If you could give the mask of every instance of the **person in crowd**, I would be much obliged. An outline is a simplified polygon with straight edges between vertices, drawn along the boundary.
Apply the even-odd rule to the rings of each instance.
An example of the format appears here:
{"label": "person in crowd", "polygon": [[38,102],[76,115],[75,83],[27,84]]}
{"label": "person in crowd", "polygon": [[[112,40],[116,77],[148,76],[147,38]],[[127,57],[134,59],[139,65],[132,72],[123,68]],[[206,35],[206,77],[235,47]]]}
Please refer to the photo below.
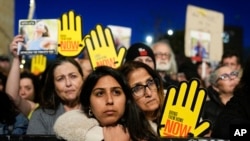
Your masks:
{"label": "person in crowd", "polygon": [[214,70],[211,74],[210,76],[210,80],[211,86],[207,89],[209,98],[208,99],[205,103],[204,109],[202,114],[202,118],[205,119],[207,119],[211,121],[211,122],[213,126],[217,118],[221,112],[224,108],[227,102],[232,98],[234,94],[233,93],[234,89],[237,85],[239,81],[238,74],[238,72],[227,66],[220,66]]}
{"label": "person in crowd", "polygon": [[5,75],[7,76],[9,72],[10,68],[10,58],[7,56],[4,55],[0,56],[0,72],[1,72]]}
{"label": "person in crowd", "polygon": [[[58,136],[68,140],[82,140],[89,141],[95,140],[116,141],[131,141],[129,140],[138,141],[158,141],[159,137],[154,133],[150,125],[147,121],[145,116],[137,105],[132,96],[132,92],[124,76],[118,70],[108,66],[99,66],[88,76],[84,83],[80,98],[81,103],[83,112],[76,110],[67,112],[58,118],[54,127],[56,132]],[[79,137],[78,139],[75,138]]]}
{"label": "person in crowd", "polygon": [[180,64],[180,66],[178,68],[177,81],[180,82],[184,81],[188,81],[194,78],[198,79],[201,83],[201,79],[196,68],[196,65],[192,62],[191,58],[186,58],[182,64]]}
{"label": "person in crowd", "polygon": [[132,90],[132,95],[138,105],[142,110],[145,113],[146,117],[151,124],[151,125],[156,133],[157,131],[157,127],[160,120],[164,99],[164,90],[161,78],[158,73],[147,65],[141,62],[135,61],[128,61],[118,68],[126,77],[127,80]]}
{"label": "person in crowd", "polygon": [[152,49],[155,57],[156,63],[156,71],[158,72],[162,79],[163,81],[164,87],[166,90],[168,86],[173,85],[178,85],[178,83],[176,80],[176,75],[178,71],[177,64],[175,59],[175,55],[168,40],[166,39],[161,39],[152,44]]}
{"label": "person in crowd", "polygon": [[235,125],[245,125],[249,127],[250,125],[250,97],[249,93],[250,89],[250,77],[249,73],[250,69],[250,56],[248,56],[243,68],[242,76],[240,79],[239,83],[234,90],[234,95],[227,103],[225,107],[218,117],[217,118],[213,127],[211,137],[215,138],[228,139],[230,138],[230,127],[232,127]]}
{"label": "person in crowd", "polygon": [[21,113],[20,113],[10,97],[4,91],[0,91],[0,135],[25,135],[28,125],[28,119]]}
{"label": "person in crowd", "polygon": [[239,76],[240,78],[242,74],[241,59],[239,52],[235,50],[229,50],[231,49],[227,50],[223,53],[223,54],[221,58],[220,65],[226,65],[239,72]]}
{"label": "person in crowd", "polygon": [[143,43],[138,42],[133,44],[132,44],[128,49],[126,54],[124,63],[132,60],[142,62],[148,65],[153,69],[155,70],[156,68],[156,63],[154,55],[152,49],[147,45]]}
{"label": "person in crowd", "polygon": [[64,113],[68,111],[81,108],[80,100],[80,93],[82,89],[83,81],[83,73],[81,67],[77,61],[73,58],[60,56],[55,60],[46,68],[45,72],[46,72],[44,80],[44,86],[41,92],[41,99],[38,107],[33,113],[30,119],[29,124],[27,131],[27,134],[35,134],[54,135],[55,133],[53,129],[53,126],[57,118]]}
{"label": "person in crowd", "polygon": [[208,53],[205,47],[202,43],[202,41],[198,40],[196,45],[192,48],[192,60],[196,62],[199,62],[203,60],[203,59],[207,59],[208,57]]}
{"label": "person in crowd", "polygon": [[7,80],[6,85],[6,91],[10,96],[13,100],[15,104],[18,108],[24,115],[30,119],[31,116],[33,111],[38,107],[40,88],[40,82],[39,84],[40,79],[29,71],[30,70],[25,70],[21,71],[20,67],[19,67],[21,63],[20,59],[21,59],[19,55],[17,54],[18,42],[22,42],[23,38],[21,35],[16,35],[18,36],[15,36],[11,44],[10,45],[10,51],[13,57],[11,66]]}
{"label": "person in crowd", "polygon": [[7,76],[5,75],[1,72],[0,73],[0,91],[5,91],[6,85]]}

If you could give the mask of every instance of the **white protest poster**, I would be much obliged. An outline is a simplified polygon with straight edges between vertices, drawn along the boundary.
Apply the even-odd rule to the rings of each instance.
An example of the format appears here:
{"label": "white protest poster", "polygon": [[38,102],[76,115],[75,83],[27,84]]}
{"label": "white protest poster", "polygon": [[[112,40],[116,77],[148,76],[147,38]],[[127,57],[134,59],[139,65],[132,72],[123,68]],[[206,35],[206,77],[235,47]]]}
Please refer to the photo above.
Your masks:
{"label": "white protest poster", "polygon": [[30,19],[32,20],[26,19],[20,19],[19,22],[19,34],[23,35],[24,36],[24,40],[23,42],[19,42],[18,47],[18,54],[31,56],[35,54],[57,54],[57,48],[58,28],[58,20],[56,19]]}
{"label": "white protest poster", "polygon": [[185,33],[185,54],[186,56],[191,57],[194,62],[205,60],[209,60],[212,62],[219,62],[221,58],[223,51],[223,41],[222,39],[224,23],[224,17],[223,13],[191,5],[188,5],[187,8],[186,18]]}
{"label": "white protest poster", "polygon": [[109,27],[111,29],[113,36],[117,49],[118,49],[123,46],[127,48],[128,49],[130,45],[131,36],[132,32],[132,29],[129,27],[120,26],[114,25],[110,25],[106,26]]}

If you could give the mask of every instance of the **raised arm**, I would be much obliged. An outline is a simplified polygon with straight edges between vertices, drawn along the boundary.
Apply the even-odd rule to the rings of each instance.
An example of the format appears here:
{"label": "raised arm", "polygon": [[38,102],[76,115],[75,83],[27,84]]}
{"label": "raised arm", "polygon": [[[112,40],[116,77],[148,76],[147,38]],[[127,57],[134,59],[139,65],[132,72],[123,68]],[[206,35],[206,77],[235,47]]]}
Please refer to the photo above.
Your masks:
{"label": "raised arm", "polygon": [[22,42],[23,41],[23,37],[20,35],[16,35],[18,36],[15,36],[9,47],[11,53],[13,57],[10,71],[8,75],[7,81],[6,84],[6,93],[10,95],[14,102],[17,107],[25,116],[29,116],[27,115],[32,111],[32,107],[35,106],[35,103],[31,101],[23,99],[19,94],[20,76],[20,61],[18,53],[17,55],[18,42]]}

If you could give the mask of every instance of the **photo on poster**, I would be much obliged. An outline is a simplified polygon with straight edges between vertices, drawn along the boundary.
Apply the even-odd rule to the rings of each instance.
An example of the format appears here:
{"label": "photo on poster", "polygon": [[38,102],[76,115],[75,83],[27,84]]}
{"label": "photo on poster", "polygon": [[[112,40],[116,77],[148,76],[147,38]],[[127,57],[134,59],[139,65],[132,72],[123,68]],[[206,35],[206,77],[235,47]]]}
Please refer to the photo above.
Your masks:
{"label": "photo on poster", "polygon": [[119,49],[121,47],[126,47],[128,49],[130,45],[131,36],[132,32],[132,29],[129,27],[120,26],[114,25],[109,25],[107,26],[111,29],[112,33],[117,49]]}
{"label": "photo on poster", "polygon": [[196,62],[199,62],[205,59],[209,59],[209,51],[210,47],[211,37],[210,33],[198,31],[197,30],[193,30],[190,32],[191,44],[191,50],[190,52],[192,60]]}
{"label": "photo on poster", "polygon": [[18,47],[18,54],[22,55],[26,55],[45,54],[57,54],[57,50],[58,30],[58,20],[56,19],[37,19],[31,20],[21,19],[23,20],[19,20],[19,34],[23,35],[24,36],[24,40],[23,42],[19,42]]}

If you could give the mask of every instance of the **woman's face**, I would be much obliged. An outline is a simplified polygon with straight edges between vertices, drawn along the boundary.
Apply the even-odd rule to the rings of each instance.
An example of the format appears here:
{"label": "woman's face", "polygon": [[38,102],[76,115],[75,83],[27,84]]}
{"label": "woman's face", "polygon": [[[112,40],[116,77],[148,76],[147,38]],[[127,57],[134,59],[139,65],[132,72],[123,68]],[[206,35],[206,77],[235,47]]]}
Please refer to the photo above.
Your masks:
{"label": "woman's face", "polygon": [[65,103],[69,103],[76,102],[79,100],[79,96],[80,94],[83,82],[83,78],[78,70],[76,66],[75,66],[69,62],[65,62],[55,68],[54,73],[54,78],[55,90],[57,94]]}
{"label": "woman's face", "polygon": [[29,78],[23,78],[20,80],[20,84],[19,95],[23,98],[27,100],[33,101],[34,99],[35,93],[35,89],[31,79]]}
{"label": "woman's face", "polygon": [[[218,71],[217,78],[218,76],[217,83],[216,87],[218,92],[221,93],[230,93],[232,94],[234,90],[234,88],[238,85],[239,81],[239,77],[238,76],[234,76],[230,75],[234,70],[231,68],[227,66],[224,66],[218,69]],[[225,79],[223,80],[218,77],[222,76],[224,75],[226,74],[231,78]]]}
{"label": "woman's face", "polygon": [[[150,90],[150,88],[148,87],[144,87],[144,91],[143,95],[138,97],[134,92],[133,95],[133,96],[136,101],[136,102],[141,109],[146,113],[151,113],[158,109],[160,105],[160,99],[158,93],[157,86],[155,86],[156,88]],[[153,81],[155,79],[143,68],[139,68],[129,73],[128,76],[127,75],[129,81],[128,81],[130,86],[132,89],[136,87],[136,86],[143,85],[145,86],[146,85]]]}
{"label": "woman's face", "polygon": [[45,33],[46,31],[45,27],[45,23],[40,21],[41,22],[36,23],[35,28],[36,31],[39,32]]}
{"label": "woman's face", "polygon": [[115,125],[119,119],[123,116],[125,110],[126,98],[123,90],[119,83],[111,76],[107,75],[100,78],[97,82],[92,91],[90,98],[90,108],[94,115],[103,127],[104,126]]}

